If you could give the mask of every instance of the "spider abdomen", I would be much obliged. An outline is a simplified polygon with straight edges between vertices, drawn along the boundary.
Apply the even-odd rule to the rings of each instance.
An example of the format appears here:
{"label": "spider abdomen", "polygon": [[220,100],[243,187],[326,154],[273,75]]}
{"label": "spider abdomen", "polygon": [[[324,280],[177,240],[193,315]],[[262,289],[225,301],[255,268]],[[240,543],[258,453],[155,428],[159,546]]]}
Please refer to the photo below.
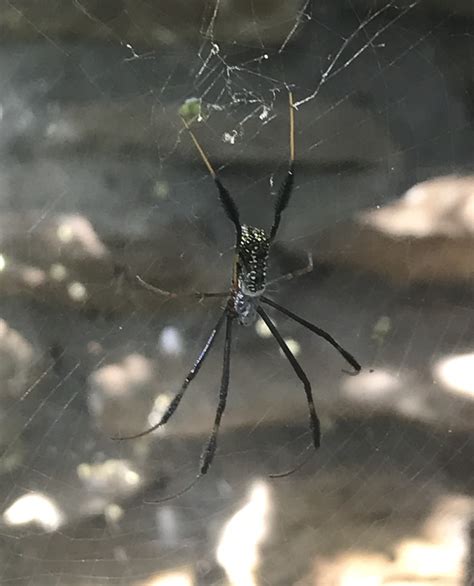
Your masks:
{"label": "spider abdomen", "polygon": [[234,311],[240,324],[244,326],[252,326],[256,321],[258,316],[257,312],[257,308],[259,304],[259,296],[248,296],[239,290],[235,293],[234,300]]}
{"label": "spider abdomen", "polygon": [[268,237],[263,229],[246,225],[242,225],[241,235],[237,250],[239,259],[240,270],[239,277],[239,286],[243,293],[249,297],[261,295],[265,289],[266,279],[266,273],[270,241]]}

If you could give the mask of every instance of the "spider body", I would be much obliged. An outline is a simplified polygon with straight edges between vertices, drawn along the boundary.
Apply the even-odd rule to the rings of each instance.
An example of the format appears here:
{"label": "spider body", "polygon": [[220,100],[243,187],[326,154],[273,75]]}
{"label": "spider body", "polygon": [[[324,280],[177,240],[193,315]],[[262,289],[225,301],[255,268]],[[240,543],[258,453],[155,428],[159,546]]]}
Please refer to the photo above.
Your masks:
{"label": "spider body", "polygon": [[245,225],[243,225],[240,240],[237,247],[238,265],[237,269],[238,273],[238,286],[244,295],[251,297],[257,297],[263,294],[265,289],[268,258],[270,244],[270,240],[263,229]]}
{"label": "spider body", "polygon": [[230,303],[235,316],[240,324],[246,327],[253,325],[258,320],[258,314],[257,310],[260,304],[260,295],[247,295],[240,289],[236,289],[230,299]]}
{"label": "spider body", "polygon": [[258,308],[260,304],[260,298],[265,290],[268,259],[270,240],[263,229],[242,224],[240,238],[236,250],[236,256],[234,272],[234,281],[231,295],[229,301],[230,309],[240,324],[247,327],[253,325],[258,319]]}
{"label": "spider body", "polygon": [[[266,284],[266,275],[270,245],[274,239],[279,227],[282,213],[288,205],[293,188],[294,178],[294,110],[291,92],[289,94],[290,128],[290,156],[287,174],[281,186],[276,200],[273,224],[268,236],[264,229],[250,226],[241,223],[238,209],[231,195],[223,185],[187,123],[183,121],[215,184],[219,193],[219,198],[227,217],[234,225],[236,237],[232,285],[230,292],[220,293],[196,293],[192,295],[201,299],[205,297],[227,297],[227,302],[219,319],[211,332],[205,345],[181,387],[172,400],[158,423],[146,430],[132,436],[115,438],[116,439],[132,439],[146,435],[166,423],[177,409],[189,385],[198,373],[214,343],[217,335],[225,322],[225,338],[222,375],[216,412],[211,434],[202,452],[199,471],[193,482],[180,492],[157,502],[162,502],[180,495],[190,489],[208,470],[214,457],[217,445],[217,435],[226,405],[230,376],[230,366],[232,335],[232,327],[234,320],[244,326],[251,326],[260,317],[267,326],[302,384],[307,401],[312,442],[315,449],[320,447],[320,424],[313,401],[311,385],[305,373],[275,325],[264,309],[263,304],[268,305],[305,327],[331,344],[353,368],[356,375],[362,367],[353,356],[338,344],[336,340],[324,330],[300,317],[264,295]],[[148,289],[160,295],[176,298],[176,294],[164,291],[151,285],[138,278],[139,282]],[[290,472],[274,476],[285,476],[297,469],[299,466]]]}

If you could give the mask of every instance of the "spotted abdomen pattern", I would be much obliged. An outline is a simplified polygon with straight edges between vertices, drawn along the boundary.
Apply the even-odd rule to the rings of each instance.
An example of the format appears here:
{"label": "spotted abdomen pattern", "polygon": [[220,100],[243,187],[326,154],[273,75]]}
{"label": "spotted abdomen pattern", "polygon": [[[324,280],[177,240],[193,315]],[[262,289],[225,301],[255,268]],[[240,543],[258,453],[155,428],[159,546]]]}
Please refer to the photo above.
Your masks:
{"label": "spotted abdomen pattern", "polygon": [[265,288],[266,280],[266,272],[270,242],[268,237],[263,229],[245,225],[243,225],[238,250],[240,268],[239,281],[239,286],[243,293],[248,296],[257,296],[262,294]]}

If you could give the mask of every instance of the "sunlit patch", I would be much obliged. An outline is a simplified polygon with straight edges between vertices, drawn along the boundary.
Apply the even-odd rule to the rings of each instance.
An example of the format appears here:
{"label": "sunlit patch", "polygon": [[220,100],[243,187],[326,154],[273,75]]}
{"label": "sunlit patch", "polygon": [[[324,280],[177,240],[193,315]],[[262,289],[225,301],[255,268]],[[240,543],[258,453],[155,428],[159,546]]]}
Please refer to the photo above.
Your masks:
{"label": "sunlit patch", "polygon": [[55,263],[50,266],[49,273],[50,277],[54,280],[59,282],[65,280],[68,274],[68,272],[65,266],[59,263]]}
{"label": "sunlit patch", "polygon": [[[148,385],[154,376],[153,362],[138,354],[131,354],[118,364],[109,364],[100,368],[92,374],[90,378],[93,386],[100,391],[100,393],[109,397],[115,397],[127,394],[129,392],[142,392],[144,386]],[[97,351],[102,351],[100,344],[92,347]]]}
{"label": "sunlit patch", "polygon": [[352,398],[362,401],[367,400],[371,401],[375,398],[382,397],[391,394],[400,389],[400,380],[392,373],[386,370],[378,369],[373,372],[364,370],[356,377],[349,377],[345,378],[342,384],[343,391]]}
{"label": "sunlit patch", "polygon": [[[152,409],[148,417],[148,423],[150,427],[152,427],[159,423],[170,404],[172,397],[169,393],[160,393],[156,398],[153,405]],[[156,433],[165,433],[165,427],[162,427],[158,429],[157,428]]]}
{"label": "sunlit patch", "polygon": [[[339,586],[380,586],[385,583],[383,578],[386,575],[389,562],[386,555],[363,551],[352,551],[340,554],[331,559],[319,559],[316,563],[318,582],[325,583],[336,584]],[[391,586],[395,586],[398,582],[389,581]]]}
{"label": "sunlit patch", "polygon": [[268,530],[268,520],[270,504],[270,498],[268,486],[260,481],[253,485],[247,502],[226,524],[221,534],[216,552],[217,561],[223,567],[232,586],[256,586],[255,574],[259,561],[259,547],[267,536]]}
{"label": "sunlit patch", "polygon": [[414,394],[409,393],[397,399],[396,405],[399,412],[411,417],[422,417],[429,420],[435,418],[437,414],[435,409],[431,406],[428,403],[424,397]]}
{"label": "sunlit patch", "polygon": [[193,586],[195,582],[194,581],[189,572],[183,571],[179,571],[177,572],[172,572],[152,577],[144,581],[139,583],[139,586]]}
{"label": "sunlit patch", "polygon": [[161,351],[166,354],[176,356],[182,353],[183,349],[183,342],[182,337],[178,329],[172,326],[163,328],[161,332],[159,338],[159,346]]}
{"label": "sunlit patch", "polygon": [[6,260],[3,254],[0,254],[0,272],[4,270],[6,266]]}
{"label": "sunlit patch", "polygon": [[103,258],[107,253],[107,249],[98,236],[92,225],[87,219],[80,215],[76,214],[70,214],[62,217],[59,223],[56,231],[57,237],[62,243],[67,244],[73,242],[83,251],[96,258]]}
{"label": "sunlit patch", "polygon": [[112,523],[116,523],[120,521],[124,514],[124,510],[118,504],[112,503],[105,507],[104,511],[104,515],[107,520]]}
{"label": "sunlit patch", "polygon": [[433,179],[417,184],[407,191],[404,196],[395,203],[367,213],[363,213],[363,218],[376,228],[388,234],[398,237],[412,236],[422,238],[438,235],[453,237],[472,235],[474,223],[474,182],[472,177],[445,176]]}
{"label": "sunlit patch", "polygon": [[83,463],[77,466],[77,474],[81,481],[88,486],[89,489],[107,491],[114,491],[138,486],[141,482],[141,476],[131,467],[131,463],[127,460],[113,459],[109,459],[104,462],[95,464]]}
{"label": "sunlit patch", "polygon": [[268,338],[272,335],[270,330],[263,320],[260,317],[255,324],[255,330],[257,334],[257,335],[263,338]]}
{"label": "sunlit patch", "polygon": [[133,353],[126,357],[122,364],[126,370],[128,377],[133,380],[135,384],[143,384],[149,381],[153,374],[153,369],[152,362],[141,355],[136,353]]}
{"label": "sunlit patch", "polygon": [[97,356],[103,353],[104,352],[104,348],[103,347],[99,342],[93,340],[89,342],[88,342],[86,348],[87,346],[87,352],[90,354]]}
{"label": "sunlit patch", "polygon": [[434,576],[437,577],[452,573],[453,567],[459,560],[463,552],[453,550],[453,548],[448,548],[443,544],[436,544],[428,543],[420,539],[407,539],[401,543],[397,549],[398,562],[418,577],[429,579]]}
{"label": "sunlit patch", "polygon": [[181,525],[178,521],[176,513],[176,508],[172,506],[159,506],[156,513],[157,529],[164,547],[174,547],[178,545],[180,540],[180,535],[179,528]]}
{"label": "sunlit patch", "polygon": [[157,198],[161,200],[165,200],[168,199],[170,191],[169,184],[165,181],[156,181],[156,182],[154,186],[154,193]]}
{"label": "sunlit patch", "polygon": [[46,127],[46,131],[45,133],[48,138],[52,138],[56,140],[62,144],[67,141],[73,141],[77,136],[76,126],[64,121],[51,123]]}
{"label": "sunlit patch", "polygon": [[420,538],[407,538],[401,541],[394,551],[397,564],[402,567],[405,573],[439,583],[464,583],[462,577],[468,562],[469,548],[469,525],[474,511],[472,499],[458,496],[445,496],[439,500],[425,523]]}
{"label": "sunlit patch", "polygon": [[371,338],[381,344],[384,342],[386,337],[389,333],[392,327],[391,319],[387,316],[381,316],[377,321],[374,326],[372,332]]}
{"label": "sunlit patch", "polygon": [[52,499],[40,493],[33,492],[19,497],[3,514],[3,519],[6,524],[11,525],[23,525],[31,523],[35,523],[43,529],[47,531],[54,531],[60,526],[64,519],[63,514]]}
{"label": "sunlit patch", "polygon": [[69,295],[73,301],[77,302],[81,302],[86,300],[88,296],[87,289],[82,283],[76,281],[69,284],[67,288]]}
{"label": "sunlit patch", "polygon": [[71,242],[74,236],[74,234],[73,230],[71,226],[65,223],[63,223],[58,226],[57,231],[57,236],[59,240],[63,243],[67,243]]}
{"label": "sunlit patch", "polygon": [[[16,330],[10,327],[8,322],[0,318],[0,379],[1,391],[3,395],[15,396],[19,392],[25,399],[35,385],[30,385],[30,379],[31,371],[38,357],[32,345]],[[3,468],[5,462],[12,458],[15,460],[14,454],[18,454],[17,450],[12,450],[2,457],[0,467]],[[2,418],[2,425],[5,426],[5,420]],[[4,412],[1,417],[6,417]]]}
{"label": "sunlit patch", "polygon": [[445,496],[438,501],[422,526],[418,528],[416,537],[406,535],[393,543],[390,555],[354,549],[331,558],[325,558],[324,554],[318,558],[315,564],[316,583],[350,586],[366,586],[422,584],[464,584],[463,575],[469,559],[469,525],[473,510],[472,499],[458,496]]}
{"label": "sunlit patch", "polygon": [[32,287],[36,287],[42,285],[46,280],[46,276],[43,270],[39,269],[35,267],[23,267],[21,270],[21,275],[23,279],[28,285]]}
{"label": "sunlit patch", "polygon": [[[295,357],[299,355],[301,351],[301,347],[300,345],[297,341],[292,338],[285,338],[285,341],[288,347],[292,353]],[[283,357],[284,356],[283,352],[280,348],[280,353]]]}
{"label": "sunlit patch", "polygon": [[444,358],[437,363],[434,369],[437,379],[450,390],[463,395],[474,397],[474,353],[466,353],[468,354],[457,355]]}

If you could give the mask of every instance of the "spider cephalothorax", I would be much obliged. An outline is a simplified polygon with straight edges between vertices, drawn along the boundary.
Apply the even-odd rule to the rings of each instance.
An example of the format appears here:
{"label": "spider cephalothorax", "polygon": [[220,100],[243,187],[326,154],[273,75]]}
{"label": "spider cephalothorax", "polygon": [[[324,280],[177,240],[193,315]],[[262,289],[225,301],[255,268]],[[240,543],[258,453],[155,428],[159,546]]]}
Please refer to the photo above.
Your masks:
{"label": "spider cephalothorax", "polygon": [[238,254],[239,270],[238,278],[239,280],[239,287],[245,295],[252,297],[261,295],[264,292],[266,280],[266,273],[270,241],[268,237],[263,229],[245,225],[242,225],[240,240],[237,249]]}

